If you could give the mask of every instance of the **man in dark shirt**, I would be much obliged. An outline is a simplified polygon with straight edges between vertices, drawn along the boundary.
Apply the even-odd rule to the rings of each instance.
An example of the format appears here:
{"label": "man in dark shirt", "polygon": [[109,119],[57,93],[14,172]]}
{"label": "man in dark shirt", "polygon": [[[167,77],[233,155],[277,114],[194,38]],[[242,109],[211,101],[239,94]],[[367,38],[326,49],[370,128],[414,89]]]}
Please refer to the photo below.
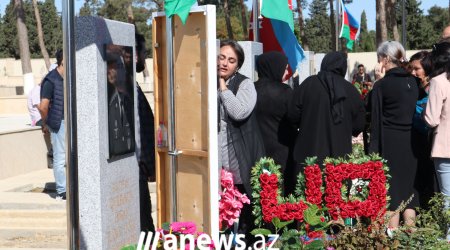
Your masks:
{"label": "man in dark shirt", "polygon": [[63,53],[61,49],[56,53],[57,65],[58,65],[56,69],[49,72],[43,80],[41,92],[41,102],[39,108],[42,119],[42,131],[46,133],[50,132],[51,142],[53,150],[53,170],[55,179],[57,196],[56,199],[61,200],[66,200],[66,194],[65,149],[65,137],[64,114],[64,76]]}
{"label": "man in dark shirt", "polygon": [[353,75],[353,82],[357,82],[361,84],[368,85],[369,87],[372,85],[372,81],[371,80],[370,75],[369,75],[365,73],[365,69],[363,64],[359,64],[361,65],[358,65],[358,71],[357,73]]}

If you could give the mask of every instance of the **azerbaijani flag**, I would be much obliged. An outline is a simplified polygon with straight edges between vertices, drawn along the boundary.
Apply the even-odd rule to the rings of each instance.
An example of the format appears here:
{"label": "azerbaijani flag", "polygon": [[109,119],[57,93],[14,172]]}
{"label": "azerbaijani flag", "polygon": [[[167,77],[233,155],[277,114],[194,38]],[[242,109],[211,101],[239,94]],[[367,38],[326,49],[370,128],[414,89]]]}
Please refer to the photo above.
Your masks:
{"label": "azerbaijani flag", "polygon": [[359,22],[350,14],[345,6],[341,0],[342,12],[342,26],[341,30],[340,37],[343,37],[347,39],[347,43],[346,46],[349,50],[353,50],[353,46],[360,28]]}
{"label": "azerbaijani flag", "polygon": [[164,3],[164,9],[166,13],[167,16],[170,17],[176,14],[177,15],[179,16],[184,26],[184,24],[185,24],[191,8],[196,2],[196,0],[165,0]]}
{"label": "azerbaijani flag", "polygon": [[[263,0],[261,8],[262,19],[260,19],[259,31],[260,41],[263,45],[263,52],[275,51],[279,51],[285,54],[288,59],[288,64],[289,78],[297,69],[298,65],[304,57],[304,52],[297,39],[293,31],[293,13],[289,5],[290,0]],[[255,25],[250,24],[249,40],[254,40],[252,30]],[[250,20],[253,20],[252,16]]]}

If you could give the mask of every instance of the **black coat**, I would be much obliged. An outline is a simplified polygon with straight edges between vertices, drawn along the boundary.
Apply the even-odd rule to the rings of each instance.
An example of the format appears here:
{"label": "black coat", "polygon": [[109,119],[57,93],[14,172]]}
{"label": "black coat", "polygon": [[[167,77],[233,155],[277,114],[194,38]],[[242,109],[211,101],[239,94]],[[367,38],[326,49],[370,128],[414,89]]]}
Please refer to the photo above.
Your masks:
{"label": "black coat", "polygon": [[256,115],[266,151],[266,156],[273,158],[275,162],[281,166],[283,171],[285,170],[291,157],[289,157],[295,141],[296,131],[290,124],[287,119],[288,106],[292,95],[292,89],[287,85],[281,82],[287,63],[287,59],[282,53],[272,51],[264,54],[258,57],[257,64],[259,79],[255,84],[255,88],[257,92]]}
{"label": "black coat", "polygon": [[418,206],[417,191],[414,185],[417,169],[417,159],[413,150],[412,139],[412,125],[418,94],[418,87],[415,79],[407,73],[404,69],[398,67],[387,71],[385,76],[375,84],[373,89],[370,94],[371,128],[369,151],[378,153],[386,160],[389,167],[389,172],[391,176],[389,194],[391,198],[390,205],[390,210],[395,210],[400,205],[401,201],[405,201],[413,194],[415,194],[414,199],[406,206],[411,208]]}
{"label": "black coat", "polygon": [[299,134],[296,140],[294,151],[294,158],[296,162],[296,175],[303,169],[306,157],[318,156],[318,163],[321,165],[326,157],[341,157],[352,152],[352,135],[356,136],[364,129],[365,121],[365,111],[364,104],[358,92],[354,86],[343,78],[347,68],[346,57],[341,53],[333,52],[326,55],[322,62],[321,71],[318,75],[308,77],[300,86],[295,89],[288,113],[289,120],[299,128]]}

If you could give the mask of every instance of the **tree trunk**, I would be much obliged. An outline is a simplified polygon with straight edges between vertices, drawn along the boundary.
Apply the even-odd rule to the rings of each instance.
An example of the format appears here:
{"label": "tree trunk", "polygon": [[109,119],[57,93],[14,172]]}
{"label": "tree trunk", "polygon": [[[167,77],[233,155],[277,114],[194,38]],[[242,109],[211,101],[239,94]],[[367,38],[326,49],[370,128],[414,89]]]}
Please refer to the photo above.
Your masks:
{"label": "tree trunk", "polygon": [[34,82],[31,65],[30,56],[29,44],[28,39],[27,28],[25,24],[25,17],[22,0],[15,0],[14,4],[14,8],[17,22],[16,21],[19,44],[19,49],[22,67],[22,71],[24,79],[24,93],[26,96],[34,86]]}
{"label": "tree trunk", "polygon": [[303,48],[305,51],[309,51],[309,46],[307,41],[307,37],[305,36],[304,29],[303,13],[302,10],[301,0],[297,0],[297,4],[298,18],[300,33],[300,37],[302,44]]}
{"label": "tree trunk", "polygon": [[335,15],[334,11],[333,2],[335,0],[329,0],[330,10],[330,25],[331,37],[331,41],[332,47],[331,45],[332,51],[337,51],[336,42],[336,30],[337,28],[335,24]]}
{"label": "tree trunk", "polygon": [[386,18],[386,14],[385,1],[383,0],[376,0],[376,36],[377,48],[382,42],[387,40],[387,31]]}
{"label": "tree trunk", "polygon": [[134,16],[132,8],[132,3],[131,0],[128,4],[127,9],[127,13],[128,23],[135,24]]}
{"label": "tree trunk", "polygon": [[42,28],[41,20],[39,11],[37,3],[37,0],[33,0],[33,6],[35,14],[36,20],[37,29],[38,35],[39,44],[42,56],[43,56],[46,66],[47,70],[49,70],[51,64],[47,50],[45,46],[44,38]]}
{"label": "tree trunk", "polygon": [[389,0],[387,3],[387,14],[388,16],[387,21],[389,30],[392,31],[394,40],[396,41],[400,41],[400,38],[398,30],[396,15],[395,7],[396,3],[396,0]]}
{"label": "tree trunk", "polygon": [[228,35],[229,40],[230,39],[234,39],[232,28],[231,24],[230,13],[228,2],[228,0],[223,0],[224,6],[225,18]]}
{"label": "tree trunk", "polygon": [[244,3],[244,0],[240,0],[241,11],[242,25],[244,38],[247,39],[248,37],[248,30],[247,15]]}
{"label": "tree trunk", "polygon": [[[127,8],[127,13],[128,23],[135,24],[134,14],[133,12],[132,5],[132,1],[129,1]],[[142,73],[143,73],[144,79],[144,85],[149,83],[150,81],[149,73],[147,65],[145,61],[144,62],[145,67],[144,69]],[[139,33],[138,30],[136,30],[136,33]],[[137,27],[135,25],[135,29],[137,29]]]}

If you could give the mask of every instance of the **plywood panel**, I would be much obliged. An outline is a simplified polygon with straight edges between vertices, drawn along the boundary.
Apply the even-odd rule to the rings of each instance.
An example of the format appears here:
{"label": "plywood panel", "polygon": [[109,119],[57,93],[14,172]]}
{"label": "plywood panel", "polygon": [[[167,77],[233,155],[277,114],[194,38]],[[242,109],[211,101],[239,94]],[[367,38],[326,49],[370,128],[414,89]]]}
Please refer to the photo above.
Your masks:
{"label": "plywood panel", "polygon": [[208,172],[204,170],[208,163],[207,158],[202,157],[180,156],[178,159],[177,184],[178,198],[178,221],[195,221],[200,231],[205,232],[209,232],[209,196],[207,190],[209,189],[208,184],[209,183]]}
{"label": "plywood panel", "polygon": [[204,13],[192,13],[188,19],[186,25],[183,26],[179,18],[174,18],[174,57],[176,112],[176,138],[177,148],[182,150],[186,149],[207,151],[208,147],[208,130],[207,126],[208,122],[208,94],[207,70],[208,68],[206,54],[206,19]]}

